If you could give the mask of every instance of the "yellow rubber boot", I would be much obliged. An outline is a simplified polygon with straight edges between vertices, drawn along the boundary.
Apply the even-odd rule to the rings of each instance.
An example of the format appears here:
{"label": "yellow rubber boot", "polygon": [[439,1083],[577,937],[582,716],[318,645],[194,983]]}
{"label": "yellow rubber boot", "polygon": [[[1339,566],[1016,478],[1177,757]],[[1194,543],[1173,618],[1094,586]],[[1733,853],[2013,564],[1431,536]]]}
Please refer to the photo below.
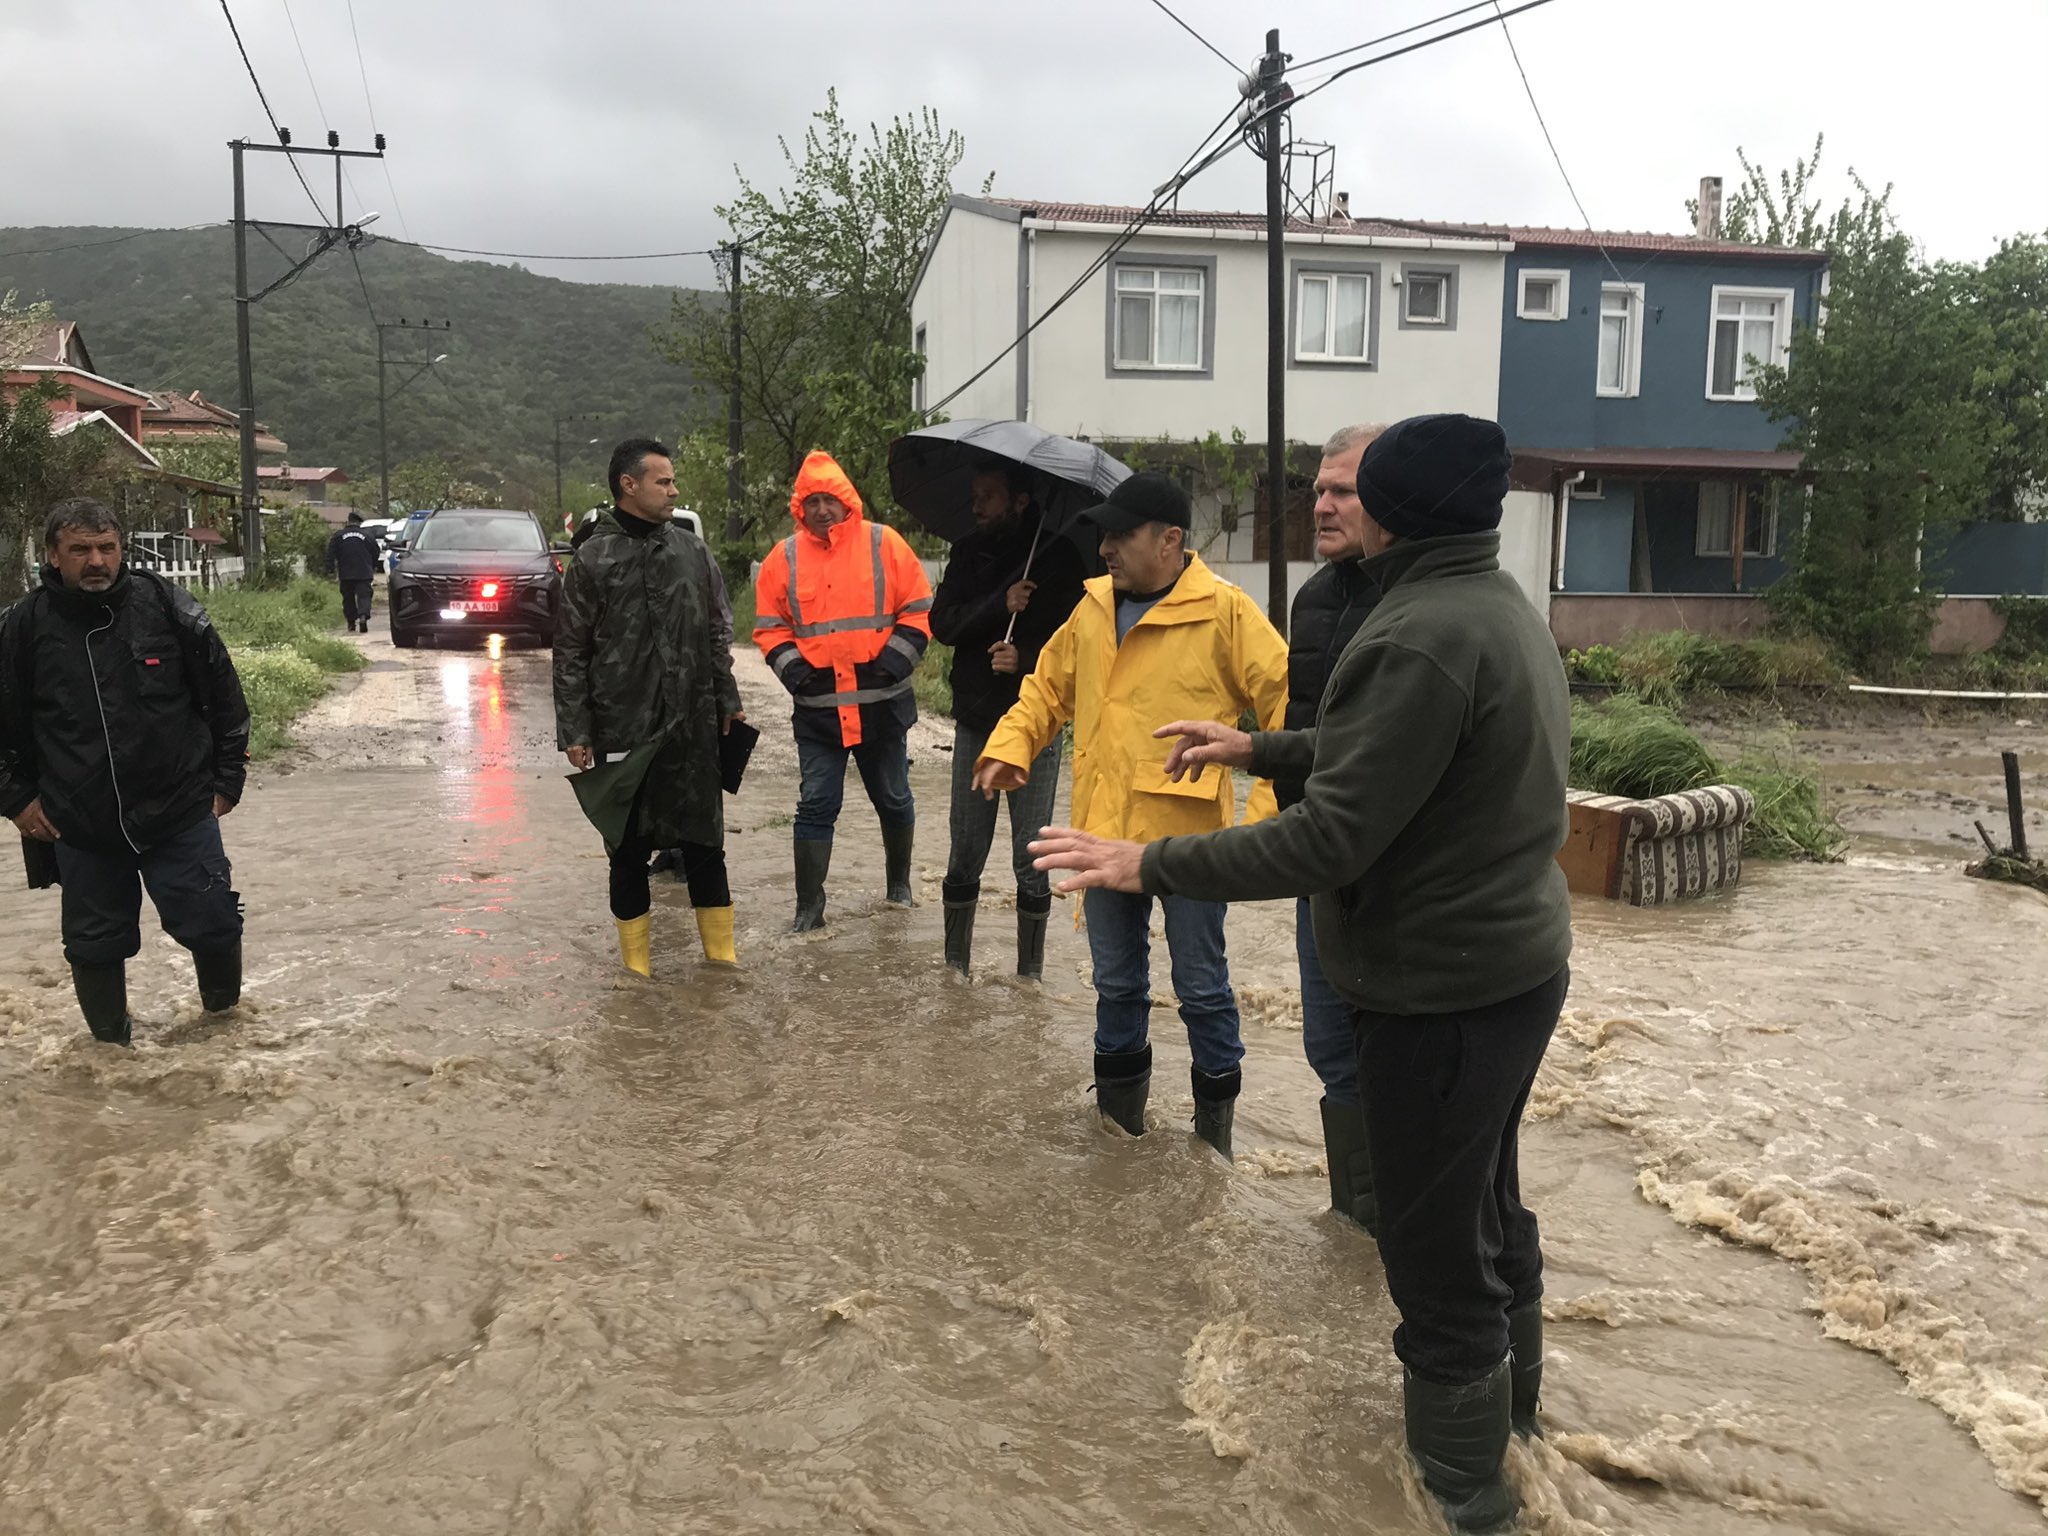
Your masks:
{"label": "yellow rubber boot", "polygon": [[651,911],[633,919],[616,919],[622,964],[628,970],[651,979],[650,949],[651,945]]}
{"label": "yellow rubber boot", "polygon": [[734,931],[734,908],[730,905],[721,907],[699,907],[694,909],[706,960],[715,964],[737,967]]}

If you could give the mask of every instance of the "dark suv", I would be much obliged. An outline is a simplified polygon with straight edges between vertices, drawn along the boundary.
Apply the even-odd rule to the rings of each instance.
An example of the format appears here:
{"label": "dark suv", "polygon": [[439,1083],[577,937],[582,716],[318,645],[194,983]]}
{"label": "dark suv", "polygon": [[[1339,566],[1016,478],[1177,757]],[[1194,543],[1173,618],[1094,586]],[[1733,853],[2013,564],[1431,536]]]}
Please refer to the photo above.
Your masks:
{"label": "dark suv", "polygon": [[416,647],[423,635],[527,635],[546,645],[552,642],[560,591],[561,565],[536,519],[526,512],[506,509],[449,508],[437,511],[416,527],[390,575],[390,633],[396,647]]}

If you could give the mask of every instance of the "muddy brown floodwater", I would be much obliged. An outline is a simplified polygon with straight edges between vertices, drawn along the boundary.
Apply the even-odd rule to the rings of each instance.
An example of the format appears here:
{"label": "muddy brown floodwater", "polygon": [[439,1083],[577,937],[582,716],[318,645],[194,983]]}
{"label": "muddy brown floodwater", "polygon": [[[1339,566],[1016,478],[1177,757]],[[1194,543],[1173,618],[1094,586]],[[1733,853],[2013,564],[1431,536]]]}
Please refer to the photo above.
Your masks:
{"label": "muddy brown floodwater", "polygon": [[[599,845],[578,816],[553,749],[545,653],[399,652],[366,638],[375,666],[311,718],[292,762],[260,771],[227,832],[250,911],[247,1002],[221,1021],[198,1014],[184,955],[154,933],[131,969],[138,1048],[95,1047],[75,1014],[49,893],[0,895],[0,1532],[215,1536],[720,1533],[1415,1532],[1438,1530],[1404,1461],[1390,1310],[1372,1244],[1329,1215],[1284,905],[1235,908],[1229,934],[1250,1045],[1234,1170],[1192,1142],[1178,1021],[1161,1012],[1156,1133],[1135,1142],[1100,1127],[1088,1098],[1090,1013],[1084,936],[1057,920],[1042,989],[1004,978],[1007,912],[984,915],[983,975],[962,985],[940,963],[946,736],[918,736],[921,907],[882,910],[879,838],[861,797],[850,793],[822,935],[789,937],[787,713],[751,652],[742,684],[767,735],[729,836],[743,972],[701,969],[682,888],[658,882],[653,983],[617,970]],[[1961,878],[1956,850],[1907,835],[1868,844],[1842,867],[1756,867],[1731,899],[1651,913],[1582,902],[1569,1012],[1531,1106],[1523,1168],[1550,1253],[1548,1439],[1511,1454],[1530,1532],[1727,1536],[2040,1532],[2048,1493],[2048,1007],[2048,901]]]}

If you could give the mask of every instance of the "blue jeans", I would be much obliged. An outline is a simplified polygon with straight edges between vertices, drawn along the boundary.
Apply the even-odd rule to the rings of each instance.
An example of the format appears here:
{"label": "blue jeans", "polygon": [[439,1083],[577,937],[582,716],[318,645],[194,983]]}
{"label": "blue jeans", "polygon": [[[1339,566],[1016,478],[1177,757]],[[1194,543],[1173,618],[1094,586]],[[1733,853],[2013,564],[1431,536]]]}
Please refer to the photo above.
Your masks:
{"label": "blue jeans", "polygon": [[990,733],[956,721],[951,785],[950,852],[943,888],[945,901],[963,903],[977,899],[982,874],[993,843],[1001,801],[1008,801],[1012,862],[1020,911],[1043,913],[1050,909],[1050,874],[1035,870],[1028,845],[1052,819],[1058,786],[1062,742],[1057,739],[1031,763],[1025,787],[990,800],[971,787],[973,768],[986,746]]}
{"label": "blue jeans", "polygon": [[1306,1058],[1324,1086],[1324,1095],[1333,1102],[1355,1108],[1362,1107],[1352,1007],[1335,992],[1320,967],[1307,897],[1297,901],[1297,946],[1303,1019],[1303,1041]]}
{"label": "blue jeans", "polygon": [[[1234,1070],[1243,1057],[1239,1013],[1229,979],[1223,931],[1227,904],[1174,896],[1157,897],[1163,908],[1173,984],[1187,1031],[1194,1067],[1213,1076]],[[1096,889],[1087,892],[1084,909],[1098,998],[1095,1050],[1106,1053],[1132,1053],[1147,1044],[1150,997],[1149,921],[1153,897]]]}
{"label": "blue jeans", "polygon": [[849,755],[855,760],[868,796],[885,828],[912,824],[915,820],[915,806],[908,778],[907,737],[898,733],[879,740],[866,739],[851,749],[797,736],[800,771],[800,796],[794,823],[795,841],[831,841],[843,800],[846,762]]}

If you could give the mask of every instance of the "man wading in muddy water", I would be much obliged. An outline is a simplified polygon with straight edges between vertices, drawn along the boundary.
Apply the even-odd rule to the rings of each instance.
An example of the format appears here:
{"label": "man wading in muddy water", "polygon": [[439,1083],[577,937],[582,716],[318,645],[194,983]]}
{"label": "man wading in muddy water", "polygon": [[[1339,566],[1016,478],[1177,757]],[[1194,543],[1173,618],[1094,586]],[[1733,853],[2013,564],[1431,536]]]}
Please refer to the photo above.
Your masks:
{"label": "man wading in muddy water", "polygon": [[744,716],[727,645],[719,636],[713,562],[707,546],[671,523],[677,495],[670,450],[649,438],[620,443],[610,458],[609,481],[616,505],[597,523],[565,575],[553,653],[553,688],[558,744],[579,772],[610,755],[649,749],[623,838],[609,849],[609,897],[625,968],[651,976],[651,893],[647,866],[654,848],[678,848],[707,961],[735,965],[734,917],[724,854],[719,738]]}
{"label": "man wading in muddy water", "polygon": [[0,618],[0,808],[33,845],[54,845],[54,875],[62,887],[62,932],[80,1007],[95,1039],[125,1046],[131,1041],[124,963],[140,950],[140,901],[145,885],[166,933],[193,953],[202,1004],[209,1012],[232,1008],[241,992],[243,917],[218,825],[243,795],[250,718],[235,668],[202,607],[187,593],[151,572],[125,566],[121,529],[109,510],[94,500],[60,502],[49,514],[41,584]]}
{"label": "man wading in muddy water", "polygon": [[1501,1469],[1511,1429],[1533,1433],[1541,1368],[1541,1257],[1536,1219],[1519,1201],[1517,1142],[1520,1116],[1565,999],[1571,943],[1569,896],[1555,857],[1564,840],[1570,701],[1553,638],[1498,559],[1510,454],[1497,424],[1452,415],[1411,418],[1388,429],[1360,457],[1355,484],[1365,517],[1362,574],[1384,594],[1332,671],[1314,729],[1249,735],[1207,719],[1161,723],[1174,775],[1212,765],[1307,776],[1303,801],[1264,824],[1138,845],[1056,828],[1034,846],[1040,867],[1078,872],[1061,885],[1219,901],[1312,897],[1318,955],[1329,980],[1352,1004],[1387,1286],[1402,1316],[1393,1341],[1404,1366],[1407,1439],[1429,1489],[1460,1532],[1506,1531],[1516,1512]]}
{"label": "man wading in muddy water", "polygon": [[[1227,773],[1204,785],[1175,783],[1151,723],[1178,715],[1235,721],[1248,709],[1271,728],[1282,724],[1286,703],[1286,644],[1247,594],[1216,576],[1186,545],[1192,510],[1187,492],[1163,473],[1139,473],[1118,484],[1104,504],[1083,515],[1101,531],[1100,551],[1111,574],[1087,582],[1079,607],[1047,643],[1013,706],[990,734],[972,781],[986,795],[1019,789],[1070,718],[1074,724],[1073,816],[1086,827],[1148,840],[1230,826],[1236,814],[1235,789]],[[1130,884],[1088,899],[1085,914],[1097,995],[1094,1067],[1098,1110],[1134,1135],[1143,1134],[1152,1063],[1149,1039],[1151,893]],[[1195,1133],[1228,1159],[1244,1050],[1225,949],[1225,906],[1219,901],[1161,892],[1174,992],[1189,1039]],[[1247,820],[1271,813],[1271,789],[1261,785],[1247,804]]]}

